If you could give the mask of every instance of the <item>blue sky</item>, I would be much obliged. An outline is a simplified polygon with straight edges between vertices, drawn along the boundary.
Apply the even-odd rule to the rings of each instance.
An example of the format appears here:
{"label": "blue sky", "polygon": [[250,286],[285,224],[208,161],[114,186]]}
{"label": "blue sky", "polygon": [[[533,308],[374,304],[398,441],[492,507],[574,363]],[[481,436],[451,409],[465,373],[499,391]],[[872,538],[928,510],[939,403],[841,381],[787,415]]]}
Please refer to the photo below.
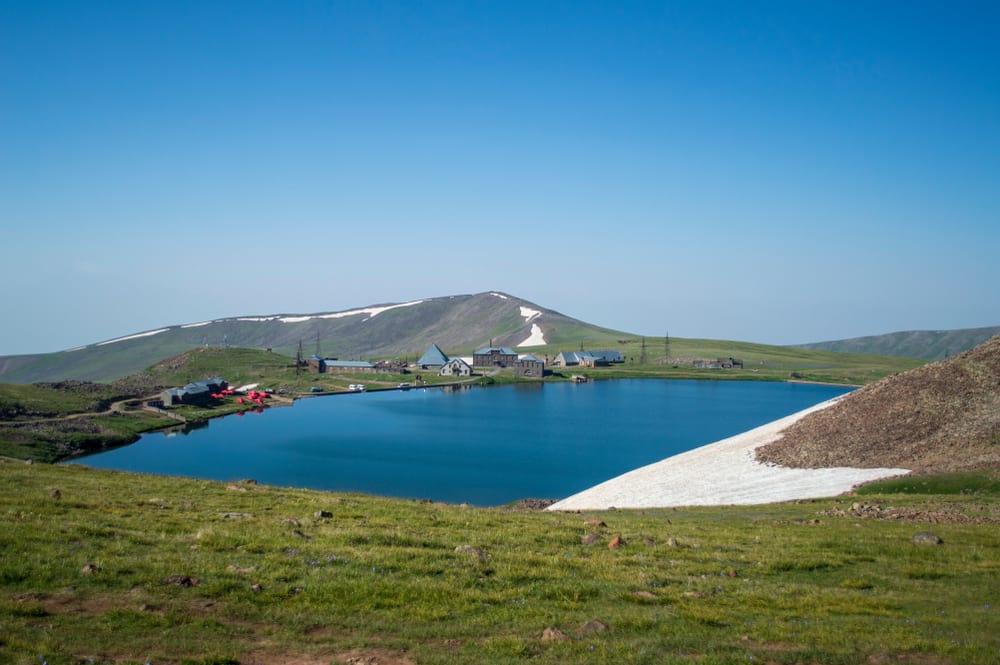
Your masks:
{"label": "blue sky", "polygon": [[916,329],[943,329],[1000,325],[1000,9],[991,2],[650,2],[285,3],[275,2],[0,2],[0,276],[4,285],[0,354],[52,351],[168,325],[236,315],[329,311],[436,296],[501,290],[593,323],[641,334],[795,343]]}

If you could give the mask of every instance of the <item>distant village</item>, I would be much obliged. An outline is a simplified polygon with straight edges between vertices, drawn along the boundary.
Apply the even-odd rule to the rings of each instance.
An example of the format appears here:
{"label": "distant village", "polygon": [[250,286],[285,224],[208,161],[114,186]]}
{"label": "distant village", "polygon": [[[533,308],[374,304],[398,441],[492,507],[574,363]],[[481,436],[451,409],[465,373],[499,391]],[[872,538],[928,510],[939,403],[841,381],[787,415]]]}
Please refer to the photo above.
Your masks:
{"label": "distant village", "polygon": [[[405,374],[414,369],[435,372],[440,376],[461,379],[509,368],[517,379],[542,379],[555,368],[599,368],[625,363],[625,357],[618,350],[592,350],[564,351],[551,358],[546,354],[543,359],[531,353],[520,354],[512,348],[500,346],[488,346],[474,351],[471,356],[448,357],[436,343],[432,343],[413,365],[401,360],[384,360],[373,363],[359,360],[343,360],[315,355],[302,362],[310,373],[355,375],[364,374]],[[256,385],[232,389],[225,380],[216,377],[165,390],[157,400],[151,400],[149,405],[161,408],[182,405],[203,405],[226,396],[239,395],[238,399],[263,406],[263,400],[270,398],[269,392],[256,390]],[[732,357],[694,360],[692,366],[699,369],[742,369],[743,362]],[[350,390],[365,390],[364,384],[351,384]],[[404,389],[411,387],[408,382],[398,386]],[[572,376],[576,380],[587,380],[583,377]],[[313,388],[314,393],[323,391]]]}

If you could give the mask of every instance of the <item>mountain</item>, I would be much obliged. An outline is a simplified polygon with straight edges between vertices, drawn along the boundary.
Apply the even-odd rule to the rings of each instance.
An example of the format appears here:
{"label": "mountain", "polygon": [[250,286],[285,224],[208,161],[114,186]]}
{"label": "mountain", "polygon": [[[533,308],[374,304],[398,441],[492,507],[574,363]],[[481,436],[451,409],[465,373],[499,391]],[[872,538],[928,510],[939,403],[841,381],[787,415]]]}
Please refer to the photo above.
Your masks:
{"label": "mountain", "polygon": [[795,345],[794,348],[915,358],[927,360],[939,360],[950,357],[970,349],[1000,333],[1000,326],[990,327],[937,331],[905,331],[880,335]]}
{"label": "mountain", "polygon": [[1000,467],[1000,334],[967,352],[877,381],[845,396],[832,406],[807,416],[785,431],[781,439],[757,450],[757,460],[793,467],[821,468],[832,467],[889,467],[906,468],[919,472],[945,472]]}
{"label": "mountain", "polygon": [[23,383],[69,379],[108,381],[142,370],[158,361],[197,347],[214,346],[265,348],[294,357],[301,344],[305,356],[316,354],[343,359],[407,357],[414,361],[432,342],[451,353],[471,351],[490,344],[524,349],[549,344],[571,344],[620,337],[622,333],[588,324],[508,294],[488,291],[480,294],[447,296],[402,303],[382,304],[336,312],[242,316],[160,328],[136,333],[74,349],[53,353],[0,357],[0,382]]}

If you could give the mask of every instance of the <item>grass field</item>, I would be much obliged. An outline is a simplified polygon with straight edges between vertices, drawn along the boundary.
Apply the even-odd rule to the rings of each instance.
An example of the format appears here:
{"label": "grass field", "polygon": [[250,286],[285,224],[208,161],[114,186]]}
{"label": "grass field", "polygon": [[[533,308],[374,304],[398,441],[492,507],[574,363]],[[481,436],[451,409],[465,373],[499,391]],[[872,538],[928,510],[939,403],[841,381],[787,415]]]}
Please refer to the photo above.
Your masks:
{"label": "grass field", "polygon": [[[336,663],[749,663],[995,663],[1000,647],[1000,501],[995,483],[968,493],[951,479],[949,495],[868,492],[865,505],[890,505],[948,523],[862,518],[849,513],[855,498],[763,506],[566,514],[478,508],[261,486],[163,478],[9,461],[0,465],[0,662],[17,665],[268,663],[306,665]],[[913,542],[914,534],[930,529],[944,541],[936,546]]]}

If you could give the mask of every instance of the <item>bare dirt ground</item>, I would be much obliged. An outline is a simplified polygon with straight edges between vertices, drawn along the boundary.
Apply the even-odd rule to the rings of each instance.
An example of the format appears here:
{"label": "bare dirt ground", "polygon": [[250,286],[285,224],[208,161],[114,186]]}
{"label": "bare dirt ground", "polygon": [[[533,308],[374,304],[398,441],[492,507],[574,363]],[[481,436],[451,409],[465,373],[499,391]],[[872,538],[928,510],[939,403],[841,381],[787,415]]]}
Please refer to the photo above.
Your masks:
{"label": "bare dirt ground", "polygon": [[845,396],[832,406],[803,418],[784,431],[780,439],[756,450],[757,461],[799,468],[857,467],[905,467],[917,473],[936,473],[1000,467],[1000,335],[965,353],[881,380]]}

